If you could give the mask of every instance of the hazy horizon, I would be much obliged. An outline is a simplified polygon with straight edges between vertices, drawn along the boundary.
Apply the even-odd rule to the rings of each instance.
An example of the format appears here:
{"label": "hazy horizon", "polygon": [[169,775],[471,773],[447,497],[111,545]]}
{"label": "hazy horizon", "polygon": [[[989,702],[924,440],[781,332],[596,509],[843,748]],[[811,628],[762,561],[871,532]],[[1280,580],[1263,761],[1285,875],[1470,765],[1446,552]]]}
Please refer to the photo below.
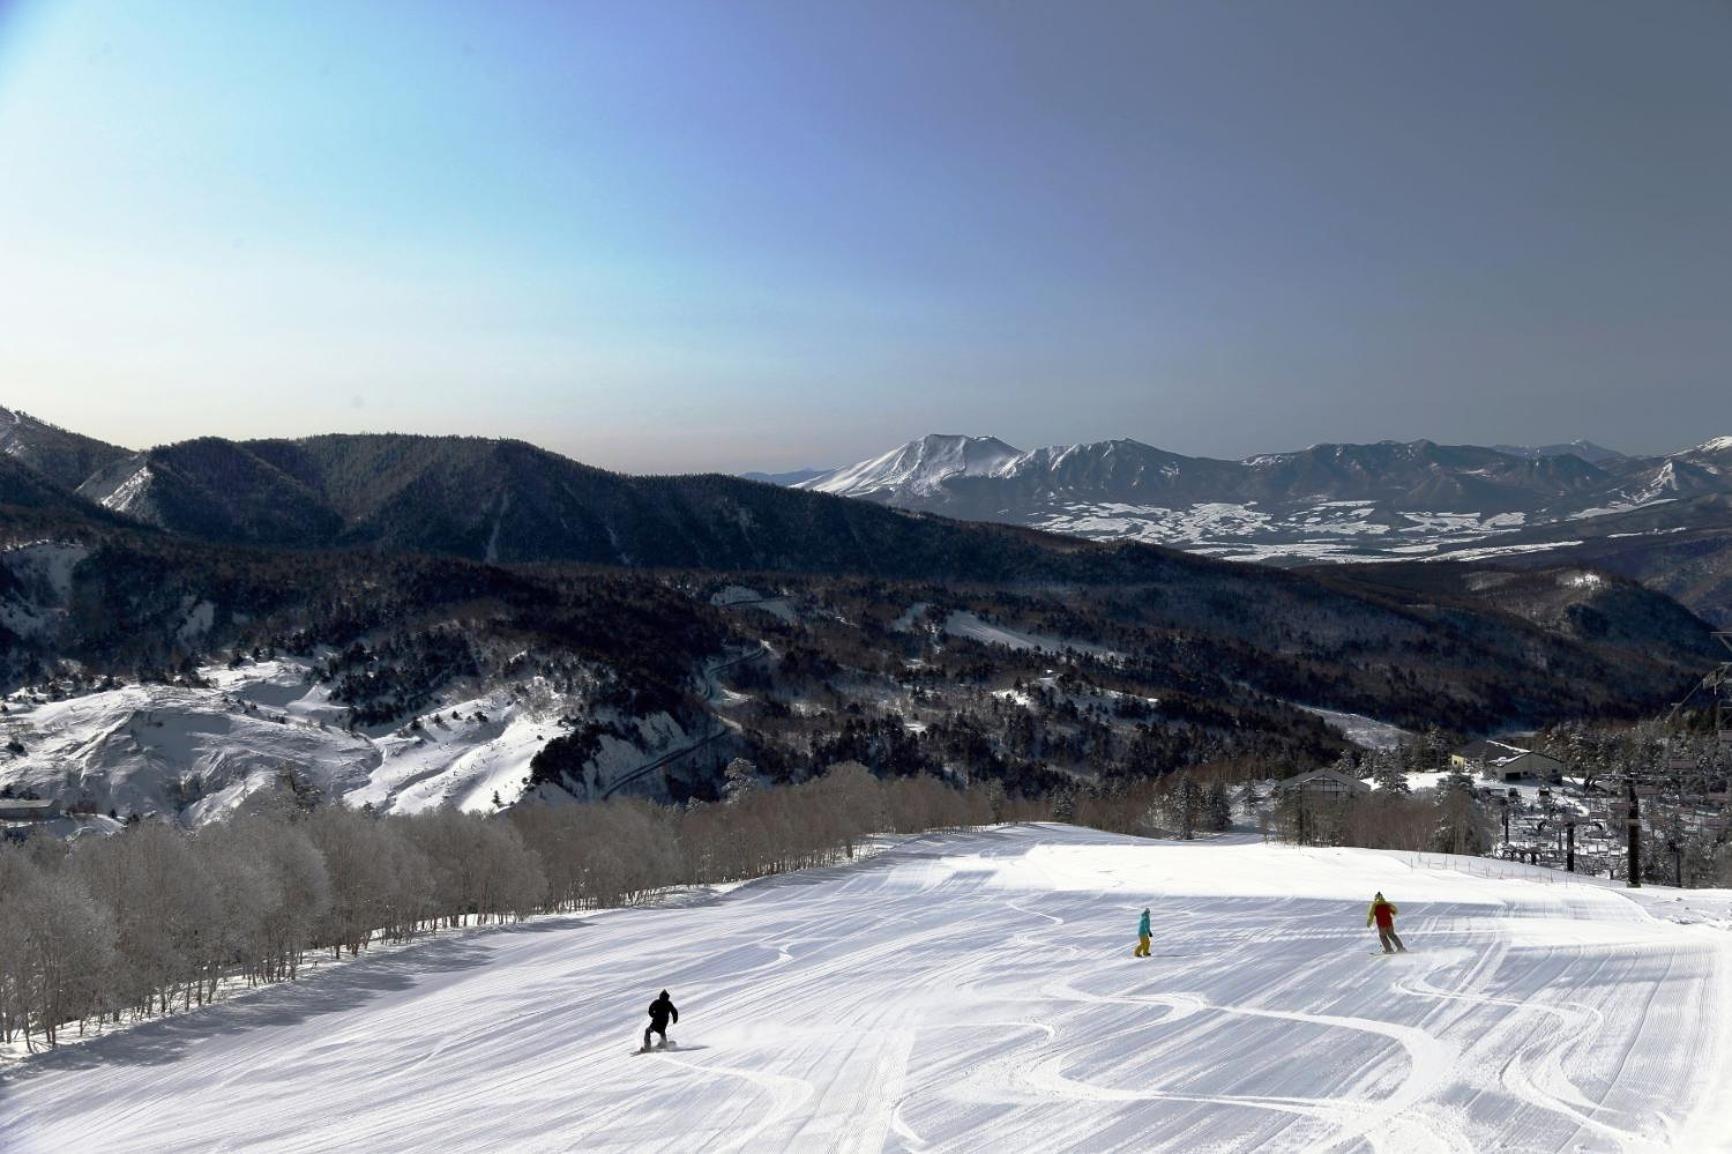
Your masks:
{"label": "hazy horizon", "polygon": [[[1185,456],[1237,460],[1257,455],[1296,452],[1321,444],[1340,443],[1339,439],[1301,444],[1273,445],[1225,457],[1122,432],[1112,437],[1095,437],[1069,442],[1046,440],[1019,440],[1002,436],[990,430],[936,429],[908,435],[847,460],[819,461],[766,467],[748,463],[738,467],[639,469],[616,466],[603,461],[586,459],[529,435],[488,434],[470,431],[357,426],[348,428],[274,432],[258,435],[233,436],[216,432],[200,432],[149,442],[137,442],[103,436],[83,427],[56,420],[25,405],[13,405],[0,396],[0,409],[9,409],[49,423],[67,431],[93,437],[128,449],[143,450],[165,444],[211,436],[235,440],[306,437],[328,434],[347,435],[405,434],[431,436],[470,436],[520,440],[588,464],[633,474],[715,472],[735,475],[753,473],[776,475],[807,469],[827,470],[855,464],[881,455],[926,436],[994,437],[1024,451],[1068,445],[1133,440]],[[1434,437],[1375,438],[1361,443],[1430,441],[1441,444],[1470,444],[1484,447],[1507,446],[1534,448],[1583,441],[1633,457],[1660,456],[1689,449],[1725,434],[1706,434],[1690,442],[1654,449],[1637,449],[1591,437],[1556,437],[1520,442],[1503,439],[1450,442]]]}
{"label": "hazy horizon", "polygon": [[1732,8],[1717,5],[1101,4],[1064,12],[1029,3],[631,4],[267,3],[219,6],[180,0],[0,0],[0,401],[76,431],[136,447],[202,435],[240,438],[370,430],[517,437],[592,464],[633,472],[769,471],[850,464],[932,430],[994,435],[1020,447],[1132,437],[1179,453],[1233,459],[1323,442],[1553,443],[1583,437],[1632,454],[1667,452],[1731,431],[1732,297]]}

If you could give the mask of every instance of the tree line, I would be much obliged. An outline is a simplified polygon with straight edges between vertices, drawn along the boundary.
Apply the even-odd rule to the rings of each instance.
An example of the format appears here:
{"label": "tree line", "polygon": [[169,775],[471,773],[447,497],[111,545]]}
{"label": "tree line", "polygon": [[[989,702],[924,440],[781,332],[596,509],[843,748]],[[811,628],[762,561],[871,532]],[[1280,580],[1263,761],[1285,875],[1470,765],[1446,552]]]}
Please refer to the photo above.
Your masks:
{"label": "tree line", "polygon": [[859,765],[845,764],[798,786],[736,790],[726,802],[672,807],[634,799],[586,805],[524,807],[488,817],[445,810],[410,816],[385,816],[334,806],[302,811],[286,805],[265,808],[191,831],[161,822],[140,822],[111,837],[64,843],[46,836],[0,847],[0,1041],[55,1046],[68,1029],[189,1009],[217,998],[226,983],[262,984],[294,979],[309,957],[324,951],[334,958],[441,928],[517,920],[536,914],[635,903],[671,887],[733,881],[846,860],[874,833],[905,834],[1048,816],[1042,806],[1009,798],[995,785],[958,786],[932,777],[881,780]]}

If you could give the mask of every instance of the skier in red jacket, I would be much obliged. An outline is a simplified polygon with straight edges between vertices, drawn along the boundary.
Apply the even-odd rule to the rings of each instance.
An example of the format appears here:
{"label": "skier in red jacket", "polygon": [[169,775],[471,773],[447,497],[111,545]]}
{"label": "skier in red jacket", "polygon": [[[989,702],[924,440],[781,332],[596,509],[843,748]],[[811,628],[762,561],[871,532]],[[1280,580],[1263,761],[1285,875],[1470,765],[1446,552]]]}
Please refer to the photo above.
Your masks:
{"label": "skier in red jacket", "polygon": [[1377,892],[1368,909],[1367,926],[1376,923],[1380,943],[1384,953],[1406,952],[1405,947],[1394,928],[1394,920],[1398,910],[1394,904],[1387,901],[1382,893]]}

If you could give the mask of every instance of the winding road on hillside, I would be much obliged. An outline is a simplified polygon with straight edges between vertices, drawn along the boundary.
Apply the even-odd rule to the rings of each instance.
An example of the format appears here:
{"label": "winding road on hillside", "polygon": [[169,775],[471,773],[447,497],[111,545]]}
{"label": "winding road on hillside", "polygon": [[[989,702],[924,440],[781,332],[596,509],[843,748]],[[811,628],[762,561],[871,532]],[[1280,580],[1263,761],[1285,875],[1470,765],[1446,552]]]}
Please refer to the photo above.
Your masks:
{"label": "winding road on hillside", "polygon": [[[658,756],[611,780],[601,791],[599,801],[611,798],[624,789],[642,781],[657,771],[703,749],[734,732],[727,721],[717,718],[716,728],[711,732],[686,745]],[[713,703],[718,689],[717,675],[726,670],[762,657],[771,651],[767,643],[759,642],[759,648],[725,659],[706,668],[701,678],[700,695],[706,703]]]}
{"label": "winding road on hillside", "polygon": [[[1063,1150],[1702,1151],[1732,1144],[1732,932],[1670,922],[1610,887],[1472,876],[1398,854],[1269,846],[1252,841],[1152,843],[1053,825],[912,839],[850,866],[794,874],[660,908],[563,917],[439,938],[323,971],[312,979],[49,1054],[0,1081],[0,1150],[11,1151],[227,1149],[302,1151],[345,1149],[964,1151]],[[633,1055],[646,1004],[665,986],[681,1008],[677,1051]],[[1398,902],[1412,954],[1384,958],[1364,925],[1366,897],[1377,888]],[[1153,908],[1155,957],[1131,958],[1136,913]]]}

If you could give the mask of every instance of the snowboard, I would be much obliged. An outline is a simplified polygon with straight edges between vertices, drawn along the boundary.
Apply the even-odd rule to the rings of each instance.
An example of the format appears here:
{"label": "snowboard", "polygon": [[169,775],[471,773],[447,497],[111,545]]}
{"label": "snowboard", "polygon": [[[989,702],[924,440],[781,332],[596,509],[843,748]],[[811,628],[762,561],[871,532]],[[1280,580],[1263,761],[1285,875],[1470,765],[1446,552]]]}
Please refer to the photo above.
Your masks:
{"label": "snowboard", "polygon": [[677,1043],[670,1037],[665,1043],[652,1046],[636,1048],[630,1052],[634,1055],[641,1055],[674,1050],[678,1049]]}

